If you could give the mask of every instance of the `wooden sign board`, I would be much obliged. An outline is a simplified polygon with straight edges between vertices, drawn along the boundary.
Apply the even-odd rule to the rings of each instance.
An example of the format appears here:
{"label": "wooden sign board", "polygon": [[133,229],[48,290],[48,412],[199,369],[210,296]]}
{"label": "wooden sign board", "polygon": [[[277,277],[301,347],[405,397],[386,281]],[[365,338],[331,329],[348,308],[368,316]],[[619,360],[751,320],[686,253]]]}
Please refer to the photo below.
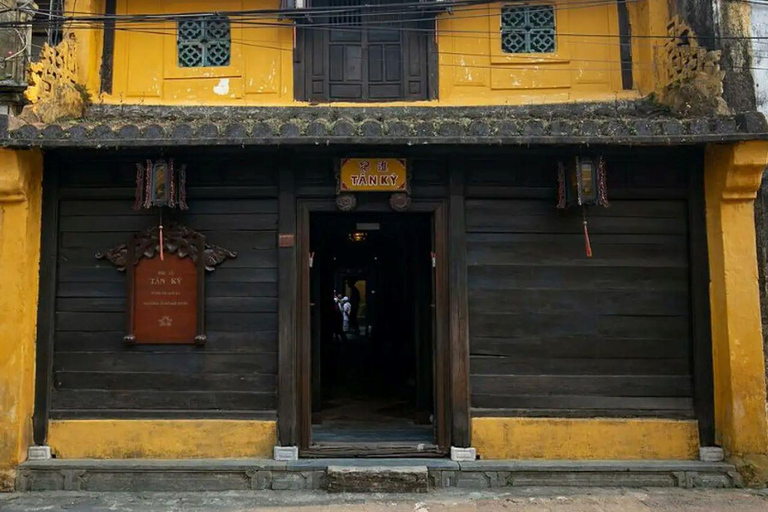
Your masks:
{"label": "wooden sign board", "polygon": [[174,254],[168,254],[162,261],[158,255],[151,259],[141,259],[134,269],[133,282],[133,334],[137,343],[153,343],[178,344],[193,343],[198,332],[197,316],[198,312],[198,270],[191,258],[181,258]]}
{"label": "wooden sign board", "polygon": [[[107,259],[120,270],[127,273],[127,330],[124,340],[127,344],[189,344],[204,345],[206,340],[204,316],[205,296],[205,272],[214,270],[216,266],[231,258],[237,258],[237,253],[216,245],[207,244],[203,235],[179,223],[171,222],[165,226],[164,237],[160,235],[159,227],[154,227],[134,236],[129,243],[119,245],[96,254],[96,259]],[[163,251],[159,246],[163,239]]]}
{"label": "wooden sign board", "polygon": [[340,161],[338,188],[338,193],[353,192],[377,192],[381,191],[400,192],[408,192],[408,178],[406,160],[395,158],[347,158]]}
{"label": "wooden sign board", "polygon": [[[166,252],[162,260],[158,252],[151,257],[140,257],[135,264],[127,266],[128,274],[128,331],[126,342],[138,344],[203,344],[206,338],[204,328],[204,279],[205,267],[203,253],[205,245],[203,236],[199,235],[195,241],[198,257],[194,258],[188,255],[181,257],[177,254]],[[134,255],[130,253],[128,261],[136,261]],[[129,250],[134,251],[137,243],[132,243]]]}

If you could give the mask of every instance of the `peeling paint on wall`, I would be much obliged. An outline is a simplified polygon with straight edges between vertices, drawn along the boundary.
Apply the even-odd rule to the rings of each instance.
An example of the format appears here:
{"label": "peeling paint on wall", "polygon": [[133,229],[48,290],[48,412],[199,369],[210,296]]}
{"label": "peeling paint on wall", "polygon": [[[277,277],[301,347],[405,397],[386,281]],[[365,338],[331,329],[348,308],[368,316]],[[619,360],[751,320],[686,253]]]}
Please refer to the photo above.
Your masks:
{"label": "peeling paint on wall", "polygon": [[219,80],[217,85],[213,87],[213,92],[218,95],[223,96],[229,94],[229,78],[223,78]]}

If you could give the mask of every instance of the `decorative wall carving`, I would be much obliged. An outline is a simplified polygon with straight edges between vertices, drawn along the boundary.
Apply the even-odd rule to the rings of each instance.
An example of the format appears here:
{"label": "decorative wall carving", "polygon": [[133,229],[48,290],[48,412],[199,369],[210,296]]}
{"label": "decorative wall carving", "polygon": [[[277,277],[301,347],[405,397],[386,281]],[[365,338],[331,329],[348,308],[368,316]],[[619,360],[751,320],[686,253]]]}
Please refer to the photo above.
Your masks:
{"label": "decorative wall carving", "polygon": [[80,118],[89,99],[85,87],[77,83],[77,68],[76,41],[74,35],[70,34],[58,45],[54,47],[44,44],[39,61],[29,65],[29,86],[25,92],[25,97],[33,104],[26,108],[22,115],[27,121],[49,123],[65,118]]}
{"label": "decorative wall carving", "polygon": [[726,73],[720,68],[721,52],[711,50],[699,45],[694,30],[677,15],[669,23],[667,27],[669,37],[664,44],[662,58],[663,65],[660,70],[657,95],[660,102],[669,107],[676,113],[688,115],[728,115],[729,110],[723,98],[723,80]]}

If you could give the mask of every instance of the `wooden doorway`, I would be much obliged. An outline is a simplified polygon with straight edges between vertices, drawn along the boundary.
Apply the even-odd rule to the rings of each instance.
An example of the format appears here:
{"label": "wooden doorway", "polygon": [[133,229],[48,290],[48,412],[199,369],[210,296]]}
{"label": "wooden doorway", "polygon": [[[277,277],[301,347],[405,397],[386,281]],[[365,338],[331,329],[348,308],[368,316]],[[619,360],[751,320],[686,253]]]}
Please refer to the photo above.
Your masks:
{"label": "wooden doorway", "polygon": [[[352,456],[433,456],[446,454],[450,445],[449,370],[446,210],[442,202],[415,203],[409,213],[395,213],[385,204],[370,204],[351,213],[337,212],[333,201],[300,201],[298,215],[298,250],[299,254],[297,359],[299,448],[303,457]],[[368,309],[357,325],[338,335],[335,328],[333,293],[349,294],[354,285]],[[368,233],[369,249],[347,247],[339,253],[337,245],[356,231]],[[377,251],[392,261],[378,266],[373,253]],[[396,324],[381,318],[382,314],[394,315]],[[400,278],[385,279],[387,274],[401,272]],[[397,268],[409,261],[410,268]],[[392,301],[393,293],[403,299]],[[357,368],[354,373],[342,369]],[[343,252],[350,257],[338,258]]]}

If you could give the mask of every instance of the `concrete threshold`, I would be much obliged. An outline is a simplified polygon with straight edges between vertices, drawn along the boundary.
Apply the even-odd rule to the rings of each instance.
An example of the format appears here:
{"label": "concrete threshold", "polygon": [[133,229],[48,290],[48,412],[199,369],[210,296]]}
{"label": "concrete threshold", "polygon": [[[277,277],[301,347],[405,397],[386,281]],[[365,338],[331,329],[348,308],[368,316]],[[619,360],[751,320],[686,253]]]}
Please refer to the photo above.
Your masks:
{"label": "concrete threshold", "polygon": [[519,460],[454,462],[447,459],[308,459],[286,462],[263,459],[201,459],[167,460],[133,459],[111,460],[79,459],[51,459],[25,462],[18,467],[17,486],[18,491],[82,491],[105,492],[159,491],[299,490],[326,490],[338,492],[419,492],[439,488],[490,489],[526,486],[726,488],[742,486],[741,477],[731,464],[694,461],[565,461]]}

